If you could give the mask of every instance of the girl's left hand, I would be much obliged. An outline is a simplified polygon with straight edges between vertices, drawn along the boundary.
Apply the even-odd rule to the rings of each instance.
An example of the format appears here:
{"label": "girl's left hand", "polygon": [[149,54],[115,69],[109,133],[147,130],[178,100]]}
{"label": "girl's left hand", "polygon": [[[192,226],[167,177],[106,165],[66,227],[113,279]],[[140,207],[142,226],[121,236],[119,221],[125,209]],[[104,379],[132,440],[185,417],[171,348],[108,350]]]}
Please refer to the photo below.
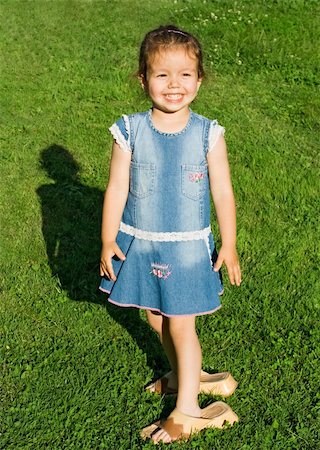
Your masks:
{"label": "girl's left hand", "polygon": [[240,286],[241,282],[241,273],[239,261],[236,249],[234,248],[226,248],[222,246],[218,255],[217,261],[214,266],[214,271],[217,272],[219,271],[223,263],[225,264],[228,272],[228,276],[231,284],[234,285]]}

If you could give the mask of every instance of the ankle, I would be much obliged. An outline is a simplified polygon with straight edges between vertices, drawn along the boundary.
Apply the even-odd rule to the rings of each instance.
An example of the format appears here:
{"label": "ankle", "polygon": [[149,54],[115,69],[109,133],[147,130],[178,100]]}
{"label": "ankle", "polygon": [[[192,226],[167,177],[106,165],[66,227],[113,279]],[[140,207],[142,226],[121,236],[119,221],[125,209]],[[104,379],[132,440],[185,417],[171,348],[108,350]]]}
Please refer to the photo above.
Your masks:
{"label": "ankle", "polygon": [[186,415],[193,417],[201,417],[201,409],[198,404],[193,406],[187,405],[179,405],[177,402],[176,408],[178,411]]}

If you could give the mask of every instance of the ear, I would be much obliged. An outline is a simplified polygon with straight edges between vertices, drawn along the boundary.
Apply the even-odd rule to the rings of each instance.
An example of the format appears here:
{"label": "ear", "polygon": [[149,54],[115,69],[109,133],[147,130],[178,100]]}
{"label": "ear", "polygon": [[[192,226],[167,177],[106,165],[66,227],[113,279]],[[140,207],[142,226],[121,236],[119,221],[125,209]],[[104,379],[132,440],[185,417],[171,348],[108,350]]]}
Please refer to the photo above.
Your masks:
{"label": "ear", "polygon": [[200,87],[202,82],[202,78],[198,78],[197,85],[197,91],[198,91]]}

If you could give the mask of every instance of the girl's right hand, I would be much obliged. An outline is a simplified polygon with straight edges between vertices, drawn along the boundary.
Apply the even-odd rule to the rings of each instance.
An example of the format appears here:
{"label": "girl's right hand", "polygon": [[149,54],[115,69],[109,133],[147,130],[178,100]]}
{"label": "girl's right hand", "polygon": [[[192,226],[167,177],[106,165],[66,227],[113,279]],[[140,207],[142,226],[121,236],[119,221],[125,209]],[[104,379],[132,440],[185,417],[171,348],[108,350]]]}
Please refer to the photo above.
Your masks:
{"label": "girl's right hand", "polygon": [[214,271],[217,272],[220,270],[223,263],[225,264],[227,269],[230,282],[233,285],[240,286],[241,282],[241,273],[239,261],[236,249],[235,247],[226,248],[223,244],[219,252],[217,260],[214,266]]}
{"label": "girl's right hand", "polygon": [[126,259],[125,256],[115,241],[114,241],[103,244],[101,253],[100,266],[100,276],[107,276],[110,280],[115,281],[116,277],[113,270],[112,262],[112,258],[116,255],[119,259],[123,261]]}

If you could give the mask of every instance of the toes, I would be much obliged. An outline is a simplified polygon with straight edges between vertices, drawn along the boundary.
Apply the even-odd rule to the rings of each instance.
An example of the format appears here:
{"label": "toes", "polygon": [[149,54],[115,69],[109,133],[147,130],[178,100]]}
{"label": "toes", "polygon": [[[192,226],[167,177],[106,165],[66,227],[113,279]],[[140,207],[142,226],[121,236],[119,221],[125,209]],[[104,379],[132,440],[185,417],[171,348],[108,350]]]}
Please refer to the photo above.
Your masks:
{"label": "toes", "polygon": [[156,443],[160,442],[161,441],[165,443],[170,443],[171,441],[171,439],[167,432],[162,429],[157,430],[152,436],[152,440]]}

